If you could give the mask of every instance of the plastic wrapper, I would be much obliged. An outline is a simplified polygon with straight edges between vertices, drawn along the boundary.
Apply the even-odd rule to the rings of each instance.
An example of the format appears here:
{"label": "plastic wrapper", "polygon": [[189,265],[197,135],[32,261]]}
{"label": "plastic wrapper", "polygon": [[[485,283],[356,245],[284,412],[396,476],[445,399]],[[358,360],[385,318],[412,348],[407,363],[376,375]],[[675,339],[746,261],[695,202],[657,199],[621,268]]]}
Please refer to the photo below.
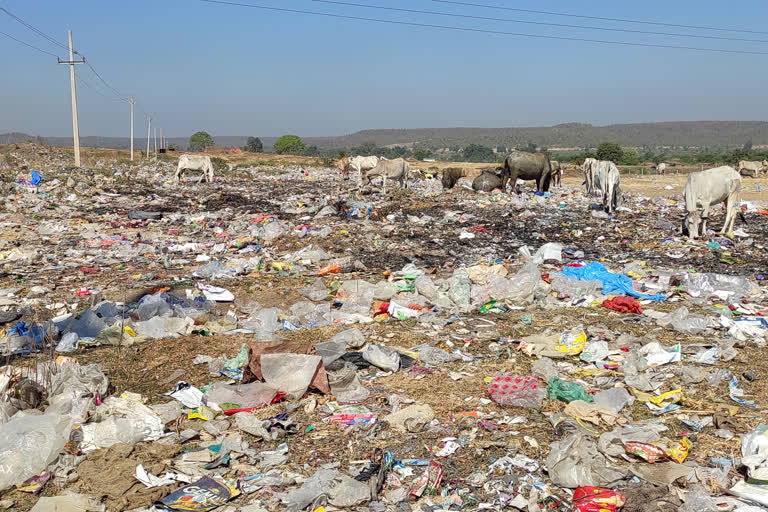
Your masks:
{"label": "plastic wrapper", "polygon": [[209,477],[204,477],[198,481],[180,488],[163,498],[159,503],[162,508],[169,510],[173,510],[199,512],[208,512],[226,503],[241,493],[237,489],[228,485],[220,483]]}
{"label": "plastic wrapper", "polygon": [[704,490],[700,487],[694,487],[687,492],[685,496],[683,505],[679,507],[679,512],[717,512],[718,510],[717,502]]}
{"label": "plastic wrapper", "polygon": [[572,503],[579,512],[615,512],[623,506],[626,500],[625,496],[618,492],[603,488],[586,486],[575,488],[572,499]]}
{"label": "plastic wrapper", "polygon": [[540,387],[538,378],[534,376],[502,375],[498,375],[490,383],[488,389],[491,399],[500,405],[539,409],[543,400],[546,396],[546,391]]}

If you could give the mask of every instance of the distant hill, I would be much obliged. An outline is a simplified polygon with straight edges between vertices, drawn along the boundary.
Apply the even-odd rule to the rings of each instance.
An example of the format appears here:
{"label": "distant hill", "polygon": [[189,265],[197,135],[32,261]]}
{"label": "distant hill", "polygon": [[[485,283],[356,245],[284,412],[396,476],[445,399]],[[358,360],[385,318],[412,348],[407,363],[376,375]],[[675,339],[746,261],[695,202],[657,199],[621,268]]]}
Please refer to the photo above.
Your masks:
{"label": "distant hill", "polygon": [[[641,123],[594,126],[589,124],[571,123],[548,127],[496,128],[443,128],[366,130],[347,135],[334,137],[302,137],[306,145],[315,145],[321,148],[352,148],[371,141],[380,146],[403,145],[417,145],[432,149],[447,148],[453,146],[463,147],[471,143],[481,144],[493,147],[504,146],[508,148],[524,146],[534,142],[538,147],[559,148],[592,148],[606,141],[615,142],[623,146],[727,149],[741,146],[750,141],[755,147],[768,145],[768,122],[752,121],[694,121],[686,122]],[[129,139],[124,137],[109,137],[87,136],[81,138],[81,145],[88,147],[129,148]],[[217,146],[238,147],[244,146],[248,136],[213,136]],[[35,139],[35,136],[18,133],[0,134],[0,144],[22,142]],[[71,137],[42,137],[47,144],[58,146],[72,146]],[[186,149],[188,138],[168,138],[169,143],[174,144],[180,149]],[[266,150],[270,150],[278,137],[261,137]],[[146,140],[138,136],[134,145],[138,149],[146,146]]]}

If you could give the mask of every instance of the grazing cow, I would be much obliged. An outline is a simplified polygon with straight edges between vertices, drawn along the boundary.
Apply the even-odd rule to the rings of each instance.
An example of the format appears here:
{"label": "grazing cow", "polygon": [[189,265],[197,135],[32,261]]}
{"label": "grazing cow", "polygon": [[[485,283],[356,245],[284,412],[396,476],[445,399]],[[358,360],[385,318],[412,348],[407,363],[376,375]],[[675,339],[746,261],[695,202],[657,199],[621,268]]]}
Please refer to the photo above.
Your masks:
{"label": "grazing cow", "polygon": [[657,174],[661,175],[665,174],[665,170],[667,166],[666,163],[662,163],[659,163],[656,167]]}
{"label": "grazing cow", "polygon": [[504,168],[501,187],[504,192],[509,181],[515,191],[518,179],[536,181],[537,191],[541,191],[548,192],[552,176],[551,163],[549,158],[546,154],[540,153],[531,153],[520,151],[513,151],[504,159]]}
{"label": "grazing cow", "polygon": [[349,159],[349,168],[350,168],[358,172],[362,178],[365,172],[372,169],[376,167],[380,161],[380,158],[376,156],[356,156]]}
{"label": "grazing cow", "polygon": [[754,177],[758,177],[762,173],[768,171],[768,161],[756,162],[758,161],[740,161],[738,164],[738,173],[744,176]]}
{"label": "grazing cow", "polygon": [[623,200],[620,185],[620,172],[614,163],[610,161],[600,161],[594,175],[594,185],[595,189],[600,191],[604,208],[610,215],[617,207],[621,206]]}
{"label": "grazing cow", "polygon": [[563,170],[561,164],[557,161],[551,160],[552,180],[552,185],[560,188],[563,174]]}
{"label": "grazing cow", "polygon": [[[487,170],[473,180],[472,187],[475,191],[489,192],[498,188],[501,188],[503,174],[498,172]],[[500,169],[503,173],[503,168]]]}
{"label": "grazing cow", "polygon": [[182,174],[184,170],[201,171],[203,173],[199,181],[200,182],[204,181],[213,182],[214,178],[214,168],[210,156],[190,155],[185,154],[180,156],[174,181],[179,182]]}
{"label": "grazing cow", "polygon": [[407,181],[410,170],[410,166],[408,162],[401,158],[390,160],[385,160],[379,161],[375,167],[369,170],[362,171],[361,189],[364,185],[371,184],[372,178],[381,176],[383,179],[382,191],[386,194],[386,183],[388,178],[392,180],[399,181],[401,188],[407,187]]}
{"label": "grazing cow", "polygon": [[336,161],[335,165],[342,173],[343,178],[345,179],[348,177],[350,161],[350,158],[345,156]]}
{"label": "grazing cow", "polygon": [[593,158],[586,158],[582,166],[582,170],[585,176],[585,182],[587,193],[590,196],[594,194],[595,188],[594,189],[595,172],[599,163],[597,159]]}
{"label": "grazing cow", "polygon": [[444,189],[452,189],[456,184],[460,178],[464,176],[464,169],[460,168],[450,167],[452,168],[447,168],[442,171],[441,181]]}
{"label": "grazing cow", "polygon": [[726,202],[726,218],[720,233],[732,233],[740,195],[742,181],[739,172],[729,166],[722,166],[694,173],[689,174],[684,190],[684,198],[686,214],[683,224],[683,233],[692,239],[698,237],[700,227],[702,234],[706,234],[707,223],[711,206]]}

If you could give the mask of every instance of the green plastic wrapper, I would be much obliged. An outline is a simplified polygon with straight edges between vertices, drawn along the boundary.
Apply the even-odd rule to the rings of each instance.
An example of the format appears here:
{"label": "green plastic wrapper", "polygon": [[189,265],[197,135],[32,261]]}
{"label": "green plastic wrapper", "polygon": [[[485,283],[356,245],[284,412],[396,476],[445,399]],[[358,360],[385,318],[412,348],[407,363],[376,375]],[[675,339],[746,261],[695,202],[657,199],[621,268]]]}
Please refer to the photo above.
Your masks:
{"label": "green plastic wrapper", "polygon": [[560,400],[569,403],[576,400],[581,400],[590,403],[594,402],[592,398],[581,385],[572,382],[568,382],[556,377],[552,377],[548,383],[548,398],[551,400]]}

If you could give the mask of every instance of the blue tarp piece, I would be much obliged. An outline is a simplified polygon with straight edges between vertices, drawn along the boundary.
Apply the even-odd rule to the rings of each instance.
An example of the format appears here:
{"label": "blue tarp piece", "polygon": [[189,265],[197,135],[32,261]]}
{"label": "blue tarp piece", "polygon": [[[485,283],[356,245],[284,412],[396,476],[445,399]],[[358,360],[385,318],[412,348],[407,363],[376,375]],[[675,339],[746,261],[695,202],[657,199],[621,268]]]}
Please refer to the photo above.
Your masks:
{"label": "blue tarp piece", "polygon": [[612,273],[607,270],[605,266],[597,262],[592,262],[582,267],[564,267],[562,274],[580,280],[598,280],[602,282],[603,286],[602,292],[604,295],[615,294],[629,295],[636,298],[657,301],[667,300],[667,297],[660,294],[652,295],[645,295],[635,291],[632,286],[632,279],[628,276],[622,274]]}
{"label": "blue tarp piece", "polygon": [[42,178],[40,174],[36,171],[34,169],[31,173],[30,183],[33,185],[38,185],[42,182]]}

